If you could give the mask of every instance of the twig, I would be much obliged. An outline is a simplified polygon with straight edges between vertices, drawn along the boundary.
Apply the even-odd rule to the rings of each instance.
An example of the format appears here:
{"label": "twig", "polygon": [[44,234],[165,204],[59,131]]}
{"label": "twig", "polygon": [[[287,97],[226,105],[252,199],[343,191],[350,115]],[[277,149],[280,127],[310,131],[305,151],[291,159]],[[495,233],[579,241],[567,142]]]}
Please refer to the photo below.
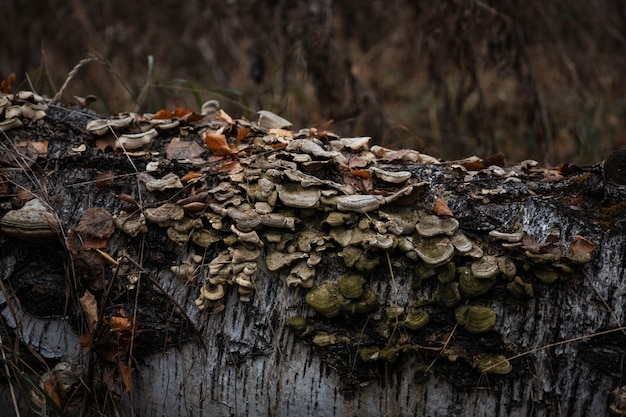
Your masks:
{"label": "twig", "polygon": [[56,94],[53,98],[53,104],[59,101],[69,84],[72,79],[78,74],[79,70],[85,66],[89,63],[95,61],[100,61],[100,58],[92,56],[83,59],[77,63],[69,73],[64,83]]}
{"label": "twig", "polygon": [[595,337],[613,333],[618,332],[623,332],[626,330],[626,326],[621,326],[616,328],[599,332],[581,336],[557,342],[535,348],[521,353],[507,358],[492,365],[484,369],[483,373],[508,361],[512,360],[546,349],[562,345]]}

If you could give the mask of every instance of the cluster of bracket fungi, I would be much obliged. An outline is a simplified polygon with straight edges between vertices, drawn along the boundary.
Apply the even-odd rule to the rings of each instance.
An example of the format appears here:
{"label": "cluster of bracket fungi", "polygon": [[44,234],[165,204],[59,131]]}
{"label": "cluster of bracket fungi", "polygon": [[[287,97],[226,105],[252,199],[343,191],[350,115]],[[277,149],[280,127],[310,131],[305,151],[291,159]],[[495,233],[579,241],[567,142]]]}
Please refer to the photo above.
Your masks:
{"label": "cluster of bracket fungi", "polygon": [[[305,303],[325,319],[343,319],[371,314],[390,327],[416,333],[429,323],[428,305],[436,305],[453,311],[457,324],[470,334],[483,334],[494,329],[497,314],[488,306],[471,301],[490,292],[498,284],[504,285],[512,297],[526,299],[534,296],[533,280],[549,283],[573,277],[579,264],[589,261],[590,254],[562,256],[549,251],[533,251],[523,244],[524,231],[492,231],[479,242],[464,232],[450,210],[435,210],[433,206],[443,200],[432,191],[429,167],[442,164],[437,159],[412,150],[397,151],[369,144],[369,137],[344,138],[314,128],[291,131],[291,123],[272,113],[261,110],[258,121],[232,120],[215,101],[206,102],[196,123],[182,117],[159,118],[152,115],[125,114],[115,118],[93,120],[85,126],[94,138],[114,136],[114,151],[145,158],[157,137],[192,131],[204,140],[212,154],[212,163],[183,177],[173,172],[162,173],[157,159],[146,163],[141,179],[147,193],[193,190],[184,198],[128,213],[116,212],[113,217],[116,227],[131,238],[147,233],[149,227],[159,227],[174,244],[195,247],[187,261],[171,267],[172,272],[186,281],[203,280],[196,302],[197,308],[213,313],[221,312],[230,287],[236,287],[239,298],[246,303],[254,295],[260,267],[280,277],[286,286],[306,289]],[[414,270],[414,289],[426,282],[437,282],[432,297],[403,306],[379,299],[370,286],[374,270],[387,268],[389,257],[400,258]],[[17,210],[8,211],[1,220],[2,232],[30,242],[54,238],[58,231],[54,212],[36,198]],[[339,343],[358,343],[344,335],[315,329],[313,317],[294,317],[288,322],[297,334],[322,347]],[[471,179],[476,174],[507,177],[513,183],[534,163],[526,161],[512,168],[493,166],[472,170],[461,164],[445,164],[449,174]],[[392,361],[412,346],[395,343],[358,345],[358,356],[363,362]],[[22,100],[18,106],[38,109],[39,101],[19,94],[0,97],[4,112],[3,126],[20,127],[20,117],[32,117],[24,112],[13,115],[13,101]],[[506,375],[512,368],[502,355],[479,354],[471,359],[478,370]],[[329,281],[315,276],[325,256],[344,264],[338,280]],[[484,198],[507,191],[502,188],[477,190],[472,198]],[[216,254],[210,261],[194,253]]]}

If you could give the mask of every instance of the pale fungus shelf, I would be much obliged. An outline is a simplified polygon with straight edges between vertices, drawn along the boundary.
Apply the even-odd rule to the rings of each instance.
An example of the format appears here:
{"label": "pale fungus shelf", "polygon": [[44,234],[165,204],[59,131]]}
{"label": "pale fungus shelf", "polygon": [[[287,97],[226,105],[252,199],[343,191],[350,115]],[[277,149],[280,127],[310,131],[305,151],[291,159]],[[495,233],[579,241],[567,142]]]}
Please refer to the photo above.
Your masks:
{"label": "pale fungus shelf", "polygon": [[[130,247],[146,236],[160,236],[172,246],[174,253],[188,253],[166,270],[183,284],[197,286],[196,308],[211,314],[222,312],[233,293],[244,303],[255,303],[259,281],[271,275],[295,295],[297,312],[287,322],[299,339],[320,349],[344,349],[346,356],[358,356],[359,365],[374,367],[410,356],[442,355],[448,335],[452,346],[472,369],[500,376],[514,371],[503,346],[498,352],[480,352],[476,343],[465,346],[454,340],[453,327],[465,342],[476,335],[499,346],[504,345],[498,332],[502,320],[492,307],[504,299],[529,300],[545,285],[574,279],[582,263],[589,261],[594,247],[564,249],[562,245],[574,237],[562,237],[561,241],[538,243],[513,221],[507,230],[468,229],[446,204],[480,204],[517,190],[533,163],[526,162],[515,167],[479,166],[479,160],[448,164],[413,150],[393,150],[370,144],[369,137],[345,138],[311,128],[292,132],[290,123],[272,112],[260,111],[258,121],[232,120],[214,100],[202,107],[204,113],[160,118],[132,113],[88,122],[85,127],[103,151],[130,158],[143,170],[137,177],[142,204],[114,213],[111,219]],[[53,209],[36,198],[1,217],[2,233],[30,242],[57,240],[58,222]],[[45,101],[36,97],[0,95],[0,109],[5,109],[0,129],[6,131],[41,116],[36,111],[45,111]],[[395,284],[394,270],[397,266],[411,271],[408,294],[382,293],[380,281]],[[207,155],[203,160],[195,150],[186,155],[179,135],[197,147],[204,141]],[[170,161],[162,156],[168,139],[179,141],[177,157]],[[507,178],[492,190],[478,180],[484,178]],[[377,335],[362,341],[357,330],[367,326]],[[445,187],[463,187],[463,201]],[[319,273],[333,267],[331,278]],[[180,166],[194,169],[186,173]]]}

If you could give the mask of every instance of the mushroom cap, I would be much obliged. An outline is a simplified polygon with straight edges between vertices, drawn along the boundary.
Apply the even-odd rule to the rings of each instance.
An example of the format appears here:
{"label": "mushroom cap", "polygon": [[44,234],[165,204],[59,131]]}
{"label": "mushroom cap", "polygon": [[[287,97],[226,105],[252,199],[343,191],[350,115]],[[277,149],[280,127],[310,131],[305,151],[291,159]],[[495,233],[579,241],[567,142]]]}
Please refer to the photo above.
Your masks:
{"label": "mushroom cap", "polygon": [[278,191],[278,196],[281,202],[288,207],[299,208],[310,208],[315,207],[318,203],[321,195],[320,190],[312,188],[308,189],[300,187],[284,186],[277,184],[276,187]]}
{"label": "mushroom cap", "polygon": [[148,208],[144,210],[144,212],[146,219],[161,226],[168,226],[174,221],[180,220],[185,216],[184,210],[181,206],[171,203],[166,203],[160,206]]}
{"label": "mushroom cap", "polygon": [[457,230],[450,238],[450,240],[456,249],[459,253],[463,254],[467,253],[471,251],[473,247],[473,243],[461,230]]}
{"label": "mushroom cap", "polygon": [[461,293],[465,296],[471,298],[480,296],[485,294],[489,292],[492,288],[496,280],[490,279],[478,279],[474,277],[469,269],[465,268],[459,268],[461,269],[459,281],[459,288]]}
{"label": "mushroom cap", "polygon": [[4,217],[0,220],[0,226],[3,233],[21,240],[32,243],[43,243],[53,241],[57,236],[58,226],[54,214],[46,207],[42,203],[39,199],[35,198],[25,203],[23,207],[17,210],[12,210],[6,213]]}
{"label": "mushroom cap", "polygon": [[419,309],[411,308],[407,316],[403,322],[403,326],[411,330],[417,330],[427,325],[430,317],[428,313],[424,311]]}
{"label": "mushroom cap", "polygon": [[311,289],[305,296],[305,302],[316,311],[329,319],[338,315],[341,309],[341,302],[339,292],[335,283],[325,283]]}
{"label": "mushroom cap", "polygon": [[504,355],[492,354],[481,353],[476,356],[474,360],[475,365],[478,371],[483,372],[490,374],[504,375],[508,374],[513,370],[512,366],[509,362]]}
{"label": "mushroom cap", "polygon": [[466,305],[457,308],[455,311],[455,318],[460,325],[464,326],[469,333],[476,334],[482,334],[490,331],[494,329],[496,318],[496,313],[491,308],[484,306],[470,306]]}
{"label": "mushroom cap", "polygon": [[427,264],[434,267],[443,265],[451,260],[455,254],[455,250],[448,237],[441,236],[437,236],[429,238],[421,238],[418,236],[414,236],[414,242],[415,250],[420,258]]}
{"label": "mushroom cap", "polygon": [[495,257],[487,255],[485,255],[477,261],[472,263],[470,267],[473,276],[478,279],[486,279],[495,278],[499,272],[498,263]]}
{"label": "mushroom cap", "polygon": [[419,234],[424,237],[430,237],[440,235],[451,235],[458,229],[459,225],[458,221],[456,219],[449,217],[442,218],[435,215],[422,215],[416,225],[416,229]]}
{"label": "mushroom cap", "polygon": [[363,293],[365,281],[364,277],[360,275],[353,274],[351,275],[345,275],[339,278],[337,284],[339,290],[344,297],[348,299],[356,299],[360,297]]}
{"label": "mushroom cap", "polygon": [[222,284],[215,285],[203,285],[200,290],[202,296],[206,299],[211,301],[215,301],[220,299],[224,297],[225,293],[224,288]]}

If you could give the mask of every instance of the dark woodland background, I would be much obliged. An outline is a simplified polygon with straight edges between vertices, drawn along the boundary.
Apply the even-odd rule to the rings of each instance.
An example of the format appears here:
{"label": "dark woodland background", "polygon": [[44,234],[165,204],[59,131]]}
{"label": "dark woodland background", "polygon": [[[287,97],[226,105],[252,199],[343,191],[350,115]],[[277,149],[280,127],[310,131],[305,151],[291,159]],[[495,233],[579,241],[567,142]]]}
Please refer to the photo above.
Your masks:
{"label": "dark woodland background", "polygon": [[343,135],[367,135],[383,146],[413,148],[446,159],[503,152],[510,163],[531,157],[551,166],[563,162],[594,163],[626,143],[626,3],[622,0],[573,1],[551,0],[380,0],[294,1],[278,0],[97,1],[65,0],[34,1],[11,0],[0,2],[0,78],[5,80],[12,71],[18,76],[12,91],[31,87],[51,97],[57,93],[74,66],[87,57],[98,58],[81,66],[63,93],[64,102],[74,102],[73,96],[97,95],[98,101],[89,107],[105,114],[130,110],[149,112],[181,105],[197,111],[203,101],[216,98],[231,116],[254,118],[258,109],[269,109],[291,120],[296,127],[327,126]]}

